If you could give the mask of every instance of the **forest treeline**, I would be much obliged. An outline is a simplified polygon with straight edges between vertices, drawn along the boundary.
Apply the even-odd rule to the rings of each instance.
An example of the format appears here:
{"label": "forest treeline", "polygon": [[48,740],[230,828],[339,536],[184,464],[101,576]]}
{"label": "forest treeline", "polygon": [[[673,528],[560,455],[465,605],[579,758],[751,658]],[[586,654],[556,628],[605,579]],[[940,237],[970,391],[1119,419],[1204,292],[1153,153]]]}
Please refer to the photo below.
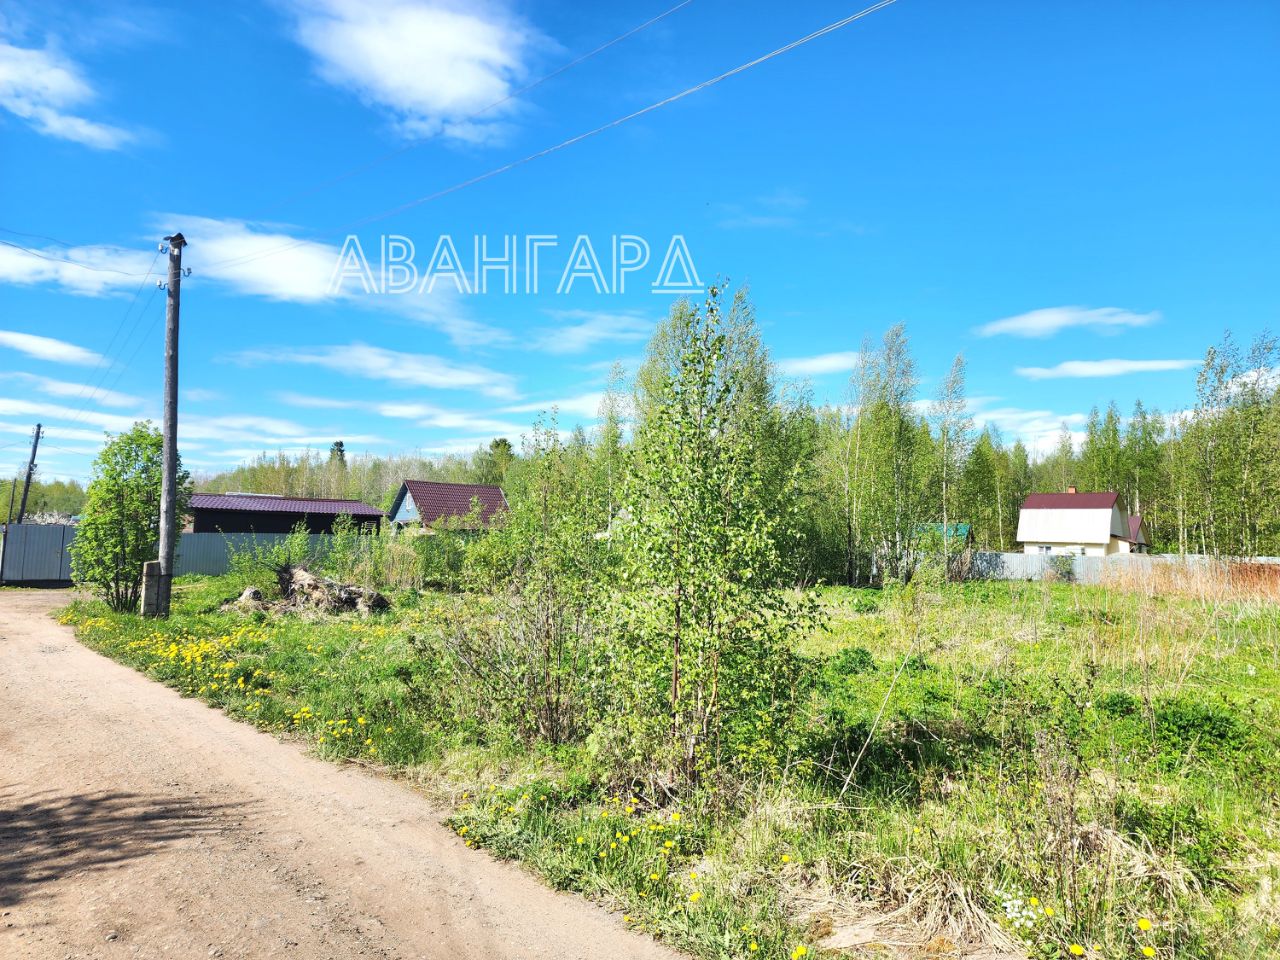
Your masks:
{"label": "forest treeline", "polygon": [[[1125,508],[1144,517],[1154,550],[1243,556],[1280,554],[1280,382],[1276,339],[1264,332],[1245,349],[1229,335],[1207,351],[1197,377],[1194,401],[1187,409],[1163,413],[1139,403],[1126,415],[1113,404],[1092,411],[1081,440],[1065,426],[1054,450],[1034,458],[1020,439],[1009,442],[993,424],[976,427],[967,398],[964,357],[958,356],[932,396],[924,398],[905,326],[892,326],[879,341],[863,343],[842,404],[817,406],[806,386],[784,380],[763,344],[750,300],[739,290],[723,319],[726,366],[742,379],[730,420],[748,434],[767,503],[785,494],[798,517],[783,551],[797,580],[855,583],[909,575],[923,553],[939,550],[939,531],[970,523],[979,549],[1015,550],[1019,503],[1032,491],[1093,490],[1118,492]],[[403,478],[502,484],[510,501],[522,497],[546,445],[528,444],[520,451],[502,437],[466,456],[349,456],[337,441],[328,453],[267,454],[225,473],[200,478],[197,489],[354,498],[386,509]],[[651,339],[647,359],[629,384],[616,369],[604,398],[597,427],[570,431],[561,454],[588,486],[595,521],[603,532],[615,518],[625,458],[638,455],[630,439],[655,409],[656,378],[680,359],[674,356],[679,305]]]}

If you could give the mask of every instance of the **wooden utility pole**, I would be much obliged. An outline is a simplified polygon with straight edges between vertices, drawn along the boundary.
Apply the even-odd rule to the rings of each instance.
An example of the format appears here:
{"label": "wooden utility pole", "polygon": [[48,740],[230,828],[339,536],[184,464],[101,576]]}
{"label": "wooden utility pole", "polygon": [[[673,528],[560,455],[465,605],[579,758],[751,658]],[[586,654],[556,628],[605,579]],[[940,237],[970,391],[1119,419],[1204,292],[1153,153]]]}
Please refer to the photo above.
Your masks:
{"label": "wooden utility pole", "polygon": [[159,580],[157,584],[155,616],[169,617],[176,536],[178,392],[178,361],[180,288],[182,276],[182,250],[186,242],[181,232],[164,238],[169,245],[169,264],[167,290],[163,418],[162,474],[159,540]]}
{"label": "wooden utility pole", "polygon": [[13,508],[17,485],[18,483],[16,475],[10,485],[10,494],[5,523],[8,524],[13,518]]}
{"label": "wooden utility pole", "polygon": [[30,487],[35,469],[38,446],[42,435],[42,425],[38,423],[35,429],[30,457],[26,472],[22,495],[16,520],[16,524],[21,524],[24,518]]}

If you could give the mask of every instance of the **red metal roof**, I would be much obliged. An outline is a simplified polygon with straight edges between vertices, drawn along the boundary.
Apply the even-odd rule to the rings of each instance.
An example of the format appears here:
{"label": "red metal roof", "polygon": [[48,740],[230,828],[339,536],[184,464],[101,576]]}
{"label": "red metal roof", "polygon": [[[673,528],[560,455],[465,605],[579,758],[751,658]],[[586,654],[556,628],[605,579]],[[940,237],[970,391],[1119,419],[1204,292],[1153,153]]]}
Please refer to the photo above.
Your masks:
{"label": "red metal roof", "polygon": [[405,485],[412,497],[422,523],[430,524],[444,517],[465,517],[471,510],[473,498],[478,499],[481,507],[481,521],[487,525],[495,515],[507,509],[507,503],[501,487],[491,485],[404,480]]}
{"label": "red metal roof", "polygon": [[1128,518],[1129,538],[1130,542],[1137,543],[1141,525],[1142,519],[1140,515],[1132,515]]}
{"label": "red metal roof", "polygon": [[1113,492],[1097,492],[1095,493],[1033,493],[1027,496],[1022,505],[1022,509],[1111,509],[1117,502],[1118,494]]}
{"label": "red metal roof", "polygon": [[326,515],[349,515],[355,517],[382,517],[382,511],[356,500],[317,498],[294,498],[268,495],[248,494],[219,494],[197,493],[192,495],[190,506],[194,509],[265,512]]}

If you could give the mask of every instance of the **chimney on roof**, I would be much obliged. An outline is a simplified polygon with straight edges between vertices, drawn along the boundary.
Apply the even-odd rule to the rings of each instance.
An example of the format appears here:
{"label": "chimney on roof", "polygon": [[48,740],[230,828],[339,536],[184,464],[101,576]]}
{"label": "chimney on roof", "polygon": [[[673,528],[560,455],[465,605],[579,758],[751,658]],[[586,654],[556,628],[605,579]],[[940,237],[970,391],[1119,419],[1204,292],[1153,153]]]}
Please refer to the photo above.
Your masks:
{"label": "chimney on roof", "polygon": [[1069,494],[1077,494],[1077,487],[1074,485],[1069,485],[1066,492]]}

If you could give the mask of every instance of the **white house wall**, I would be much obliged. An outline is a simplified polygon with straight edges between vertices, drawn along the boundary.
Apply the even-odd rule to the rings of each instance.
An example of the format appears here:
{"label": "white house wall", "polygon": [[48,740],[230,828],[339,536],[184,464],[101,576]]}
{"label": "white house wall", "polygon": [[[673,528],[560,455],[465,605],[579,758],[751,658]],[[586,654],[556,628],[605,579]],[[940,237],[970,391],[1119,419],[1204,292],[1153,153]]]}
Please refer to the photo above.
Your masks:
{"label": "white house wall", "polygon": [[[1114,533],[1120,512],[1114,508],[1092,509],[1039,509],[1022,509],[1019,518],[1017,541],[1026,544],[1106,544]],[[1122,531],[1117,535],[1126,536],[1127,532]]]}

